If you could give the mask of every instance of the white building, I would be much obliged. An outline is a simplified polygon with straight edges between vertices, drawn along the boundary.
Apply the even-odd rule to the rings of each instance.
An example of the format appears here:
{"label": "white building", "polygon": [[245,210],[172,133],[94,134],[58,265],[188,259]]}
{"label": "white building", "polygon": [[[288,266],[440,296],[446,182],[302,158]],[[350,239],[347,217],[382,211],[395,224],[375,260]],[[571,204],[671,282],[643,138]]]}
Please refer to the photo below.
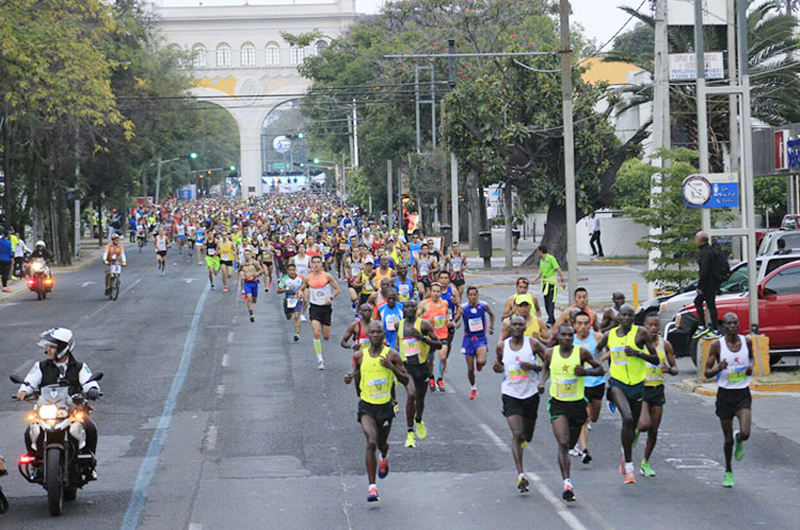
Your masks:
{"label": "white building", "polygon": [[[303,96],[311,81],[299,75],[297,68],[306,57],[319,52],[354,23],[359,16],[355,11],[354,0],[335,0],[325,3],[279,3],[268,5],[248,5],[229,6],[211,5],[215,0],[206,0],[190,7],[165,7],[163,0],[145,2],[157,21],[157,26],[169,44],[192,52],[197,86],[192,92],[199,100],[212,103],[228,110],[238,124],[240,140],[240,173],[244,197],[261,194],[262,185],[261,138],[263,125],[270,112],[283,102]],[[281,31],[295,35],[318,30],[323,35],[309,47],[292,47],[281,37]]]}

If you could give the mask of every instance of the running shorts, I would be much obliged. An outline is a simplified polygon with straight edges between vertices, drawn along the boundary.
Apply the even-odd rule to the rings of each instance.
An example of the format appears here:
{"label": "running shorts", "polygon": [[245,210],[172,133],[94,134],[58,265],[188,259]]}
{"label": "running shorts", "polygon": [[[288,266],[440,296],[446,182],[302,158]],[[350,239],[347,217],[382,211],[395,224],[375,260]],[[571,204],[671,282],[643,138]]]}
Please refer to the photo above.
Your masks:
{"label": "running shorts", "polygon": [[186,236],[184,235],[178,235],[177,237],[178,241],[183,242],[187,241],[186,240]]}
{"label": "running shorts", "polygon": [[427,389],[428,382],[430,376],[427,363],[417,364],[413,364],[406,362],[404,364],[407,372],[414,381],[418,394],[424,394]]}
{"label": "running shorts", "polygon": [[462,343],[461,353],[468,356],[474,356],[480,348],[488,348],[488,341],[486,335],[475,335],[471,336],[464,336]]}
{"label": "running shorts", "polygon": [[328,305],[323,306],[323,305],[310,304],[309,309],[309,319],[312,321],[318,321],[324,326],[331,326],[332,306]]}
{"label": "running shorts", "polygon": [[230,267],[234,266],[233,265],[233,261],[231,260],[220,260],[220,264],[223,265]]}
{"label": "running shorts", "polygon": [[218,256],[206,256],[205,261],[206,259],[206,267],[214,270],[215,271],[219,271],[220,269],[220,261]]}
{"label": "running shorts", "polygon": [[290,308],[288,304],[288,298],[285,298],[283,304],[284,312],[288,320],[292,313],[301,313],[303,306],[303,301],[298,299],[295,306]]}
{"label": "running shorts", "polygon": [[167,251],[157,251],[157,255],[161,257],[166,257],[167,253]]}
{"label": "running shorts", "polygon": [[367,415],[375,419],[376,423],[380,426],[386,427],[390,426],[394,417],[393,403],[390,400],[388,403],[380,405],[373,404],[360,400],[358,405],[357,420],[360,424],[362,416]]}
{"label": "running shorts", "polygon": [[665,388],[663,384],[656,386],[645,386],[644,392],[644,396],[643,401],[647,403],[651,406],[662,406],[666,403],[665,394]]}
{"label": "running shorts", "polygon": [[459,287],[465,284],[465,280],[464,277],[463,272],[453,272],[450,276],[451,283],[457,287]]}
{"label": "running shorts", "polygon": [[716,415],[722,420],[731,421],[738,411],[742,409],[751,409],[752,400],[749,388],[737,389],[732,389],[718,388],[716,403]]}
{"label": "running shorts", "polygon": [[502,412],[505,417],[516,415],[529,419],[535,423],[538,415],[538,409],[540,398],[538,392],[529,398],[521,399],[502,394],[502,399],[503,407]]}
{"label": "running shorts", "polygon": [[605,391],[605,383],[592,387],[585,387],[584,392],[586,398],[590,401],[602,401]]}
{"label": "running shorts", "polygon": [[258,281],[244,281],[244,291],[246,295],[252,295],[253,299],[257,298],[258,294]]}
{"label": "running shorts", "polygon": [[547,408],[551,420],[561,416],[566,417],[570,425],[570,429],[580,429],[586,423],[588,416],[586,409],[586,399],[574,401],[562,401],[551,397],[548,401]]}
{"label": "running shorts", "polygon": [[627,385],[613,378],[609,378],[607,386],[608,388],[606,398],[611,402],[610,393],[612,388],[616,387],[621,389],[630,402],[641,402],[644,396],[644,381],[636,385]]}
{"label": "running shorts", "polygon": [[372,294],[361,292],[359,294],[359,306],[360,306],[367,303],[368,302],[371,295]]}

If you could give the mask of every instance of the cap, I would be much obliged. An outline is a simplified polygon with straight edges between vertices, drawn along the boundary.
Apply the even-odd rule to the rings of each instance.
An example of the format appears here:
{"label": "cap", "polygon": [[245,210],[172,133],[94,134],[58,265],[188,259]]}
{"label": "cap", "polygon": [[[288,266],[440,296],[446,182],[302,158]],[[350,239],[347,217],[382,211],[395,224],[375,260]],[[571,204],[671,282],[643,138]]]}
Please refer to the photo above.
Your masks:
{"label": "cap", "polygon": [[519,294],[515,295],[514,300],[515,305],[521,305],[525,302],[531,306],[534,306],[532,296],[528,293],[523,294]]}

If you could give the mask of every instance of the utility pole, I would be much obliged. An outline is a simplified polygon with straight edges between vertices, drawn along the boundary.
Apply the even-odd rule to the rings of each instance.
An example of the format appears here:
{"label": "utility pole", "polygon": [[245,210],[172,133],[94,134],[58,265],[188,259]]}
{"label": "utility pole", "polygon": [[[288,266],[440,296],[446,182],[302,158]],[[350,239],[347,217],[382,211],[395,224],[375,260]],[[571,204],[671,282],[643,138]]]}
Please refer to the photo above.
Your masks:
{"label": "utility pole", "polygon": [[511,184],[507,181],[504,188],[504,202],[505,224],[505,239],[504,243],[505,257],[505,266],[509,268],[513,267],[512,244],[512,217],[513,201]]}
{"label": "utility pole", "polygon": [[572,91],[572,74],[569,18],[570,6],[568,0],[560,0],[560,33],[562,50],[561,61],[563,126],[564,144],[564,163],[566,206],[567,253],[569,292],[574,293],[578,283],[576,237],[576,202],[574,160],[573,102]]}
{"label": "utility pole", "polygon": [[[699,160],[699,173],[704,174],[709,173],[708,133],[707,110],[704,52],[703,0],[694,0],[695,10],[695,20],[694,33],[696,64],[696,80],[697,124],[698,133],[697,137]],[[707,232],[711,227],[711,211],[707,208],[701,209],[702,229]]]}
{"label": "utility pole", "polygon": [[353,108],[352,112],[353,120],[353,165],[355,168],[359,168],[359,159],[358,136],[358,120],[356,102],[355,97],[353,100]]}
{"label": "utility pole", "polygon": [[386,160],[387,182],[387,209],[389,221],[391,225],[391,218],[393,211],[393,171],[392,162],[391,158]]}
{"label": "utility pole", "polygon": [[160,190],[160,185],[162,166],[163,160],[159,157],[157,164],[156,186],[155,199],[155,204],[159,204]]}
{"label": "utility pole", "polygon": [[458,163],[455,153],[451,151],[450,155],[451,177],[451,225],[453,237],[453,241],[460,241],[460,223],[459,200],[458,198],[459,194],[458,174],[459,170]]}

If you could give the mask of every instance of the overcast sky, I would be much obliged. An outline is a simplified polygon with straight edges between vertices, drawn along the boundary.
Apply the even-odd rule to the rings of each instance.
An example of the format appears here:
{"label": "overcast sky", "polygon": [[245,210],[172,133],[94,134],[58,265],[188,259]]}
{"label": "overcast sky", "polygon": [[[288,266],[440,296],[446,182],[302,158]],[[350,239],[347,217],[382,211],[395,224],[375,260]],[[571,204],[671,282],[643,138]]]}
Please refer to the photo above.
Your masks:
{"label": "overcast sky", "polygon": [[[571,21],[581,24],[589,37],[597,40],[599,44],[605,43],[627,20],[629,16],[616,8],[623,5],[636,8],[641,4],[641,0],[571,0],[573,13]],[[163,0],[164,6],[191,6],[200,4],[207,5],[242,5],[245,0]],[[357,11],[364,13],[377,13],[386,0],[356,0]],[[289,3],[285,0],[248,0],[250,5],[267,4],[282,4]],[[325,0],[295,0],[299,3],[314,3]],[[642,10],[648,10],[649,3],[645,2]],[[633,26],[635,21],[632,21],[625,29],[627,30]]]}

